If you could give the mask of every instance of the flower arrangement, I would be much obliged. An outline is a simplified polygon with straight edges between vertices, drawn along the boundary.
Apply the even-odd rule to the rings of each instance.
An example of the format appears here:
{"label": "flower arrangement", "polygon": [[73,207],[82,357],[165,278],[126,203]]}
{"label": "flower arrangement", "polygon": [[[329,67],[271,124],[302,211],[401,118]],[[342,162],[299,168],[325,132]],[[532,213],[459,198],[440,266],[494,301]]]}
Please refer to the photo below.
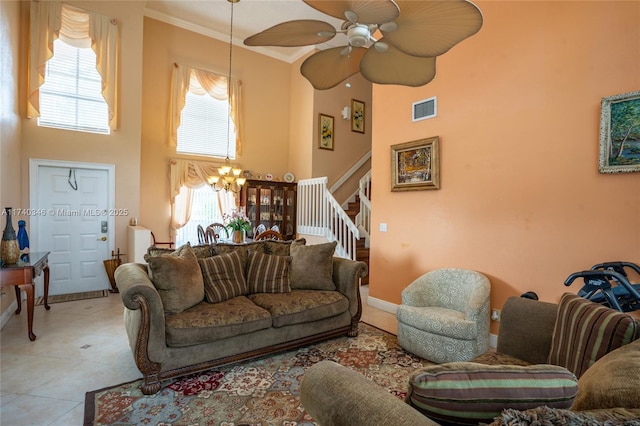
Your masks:
{"label": "flower arrangement", "polygon": [[231,214],[225,213],[223,215],[223,219],[227,228],[234,231],[240,231],[251,232],[251,225],[249,219],[243,211],[233,210]]}

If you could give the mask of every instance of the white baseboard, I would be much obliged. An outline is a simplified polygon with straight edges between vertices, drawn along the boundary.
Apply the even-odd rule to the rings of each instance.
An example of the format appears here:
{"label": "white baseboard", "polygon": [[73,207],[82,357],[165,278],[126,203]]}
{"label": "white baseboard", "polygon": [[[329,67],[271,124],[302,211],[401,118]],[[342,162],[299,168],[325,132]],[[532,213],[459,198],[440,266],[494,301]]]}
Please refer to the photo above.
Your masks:
{"label": "white baseboard", "polygon": [[489,335],[490,339],[489,344],[492,349],[496,349],[498,336],[494,334],[491,334]]}
{"label": "white baseboard", "polygon": [[[379,299],[374,297],[368,296],[367,299],[367,304],[372,307],[379,309],[383,311],[391,313],[395,315],[396,314],[398,305],[384,300]],[[497,346],[497,338],[498,336],[494,334],[489,335],[490,340],[489,343],[491,348],[495,349]]]}
{"label": "white baseboard", "polygon": [[4,328],[4,327],[8,322],[10,319],[14,314],[15,310],[17,310],[17,301],[14,300],[10,306],[6,309],[5,310],[0,317],[0,329]]}
{"label": "white baseboard", "polygon": [[395,315],[397,311],[397,304],[393,303],[369,296],[367,298],[367,304],[370,306]]}

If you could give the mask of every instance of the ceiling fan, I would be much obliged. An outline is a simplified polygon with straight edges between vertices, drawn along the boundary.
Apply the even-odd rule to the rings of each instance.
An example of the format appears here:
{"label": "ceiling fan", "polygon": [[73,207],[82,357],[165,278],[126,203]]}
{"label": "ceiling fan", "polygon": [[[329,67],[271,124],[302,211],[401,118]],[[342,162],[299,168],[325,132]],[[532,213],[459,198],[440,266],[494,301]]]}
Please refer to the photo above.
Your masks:
{"label": "ceiling fan", "polygon": [[[346,19],[339,30],[326,22],[315,20],[297,20],[281,23],[245,39],[244,44],[250,46],[281,46],[286,47],[312,45],[326,42],[341,32],[347,36],[347,46],[331,48],[316,53],[305,60],[301,66],[301,73],[316,89],[323,90],[333,88],[358,71],[369,81],[379,84],[391,84],[415,87],[427,84],[435,77],[435,61],[437,56],[446,52],[459,42],[479,31],[483,21],[481,11],[472,3],[465,0],[436,0],[430,1],[396,0],[303,0],[306,4],[323,13],[339,19]],[[383,38],[374,38],[379,32]]]}

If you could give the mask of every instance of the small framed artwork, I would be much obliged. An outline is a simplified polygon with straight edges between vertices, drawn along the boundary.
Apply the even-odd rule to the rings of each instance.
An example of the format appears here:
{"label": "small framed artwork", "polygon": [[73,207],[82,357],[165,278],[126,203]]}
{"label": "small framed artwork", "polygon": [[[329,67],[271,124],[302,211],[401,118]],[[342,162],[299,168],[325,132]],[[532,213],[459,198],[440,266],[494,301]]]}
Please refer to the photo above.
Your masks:
{"label": "small framed artwork", "polygon": [[439,189],[439,136],[399,144],[391,146],[391,191],[405,191],[435,189]]}
{"label": "small framed artwork", "polygon": [[319,116],[319,133],[318,137],[320,149],[333,150],[334,148],[334,117],[320,113]]}
{"label": "small framed artwork", "polygon": [[365,102],[354,99],[351,99],[351,130],[354,132],[365,133]]}
{"label": "small framed artwork", "polygon": [[640,172],[640,91],[636,91],[602,98],[601,105],[600,138],[599,163],[599,173]]}

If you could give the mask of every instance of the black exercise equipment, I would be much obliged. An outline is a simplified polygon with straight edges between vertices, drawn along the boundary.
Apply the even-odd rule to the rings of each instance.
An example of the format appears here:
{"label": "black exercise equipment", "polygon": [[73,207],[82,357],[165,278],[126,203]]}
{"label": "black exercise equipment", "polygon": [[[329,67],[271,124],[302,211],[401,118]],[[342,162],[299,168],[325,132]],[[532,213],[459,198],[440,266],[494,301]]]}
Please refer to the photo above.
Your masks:
{"label": "black exercise equipment", "polygon": [[640,266],[630,262],[615,261],[617,262],[607,262],[594,265],[590,270],[573,273],[564,282],[565,286],[570,286],[575,279],[581,277],[584,281],[584,286],[579,290],[578,295],[594,302],[605,305],[623,312],[635,311],[640,309],[640,284],[634,284],[630,283],[625,268],[630,268],[640,274]]}

